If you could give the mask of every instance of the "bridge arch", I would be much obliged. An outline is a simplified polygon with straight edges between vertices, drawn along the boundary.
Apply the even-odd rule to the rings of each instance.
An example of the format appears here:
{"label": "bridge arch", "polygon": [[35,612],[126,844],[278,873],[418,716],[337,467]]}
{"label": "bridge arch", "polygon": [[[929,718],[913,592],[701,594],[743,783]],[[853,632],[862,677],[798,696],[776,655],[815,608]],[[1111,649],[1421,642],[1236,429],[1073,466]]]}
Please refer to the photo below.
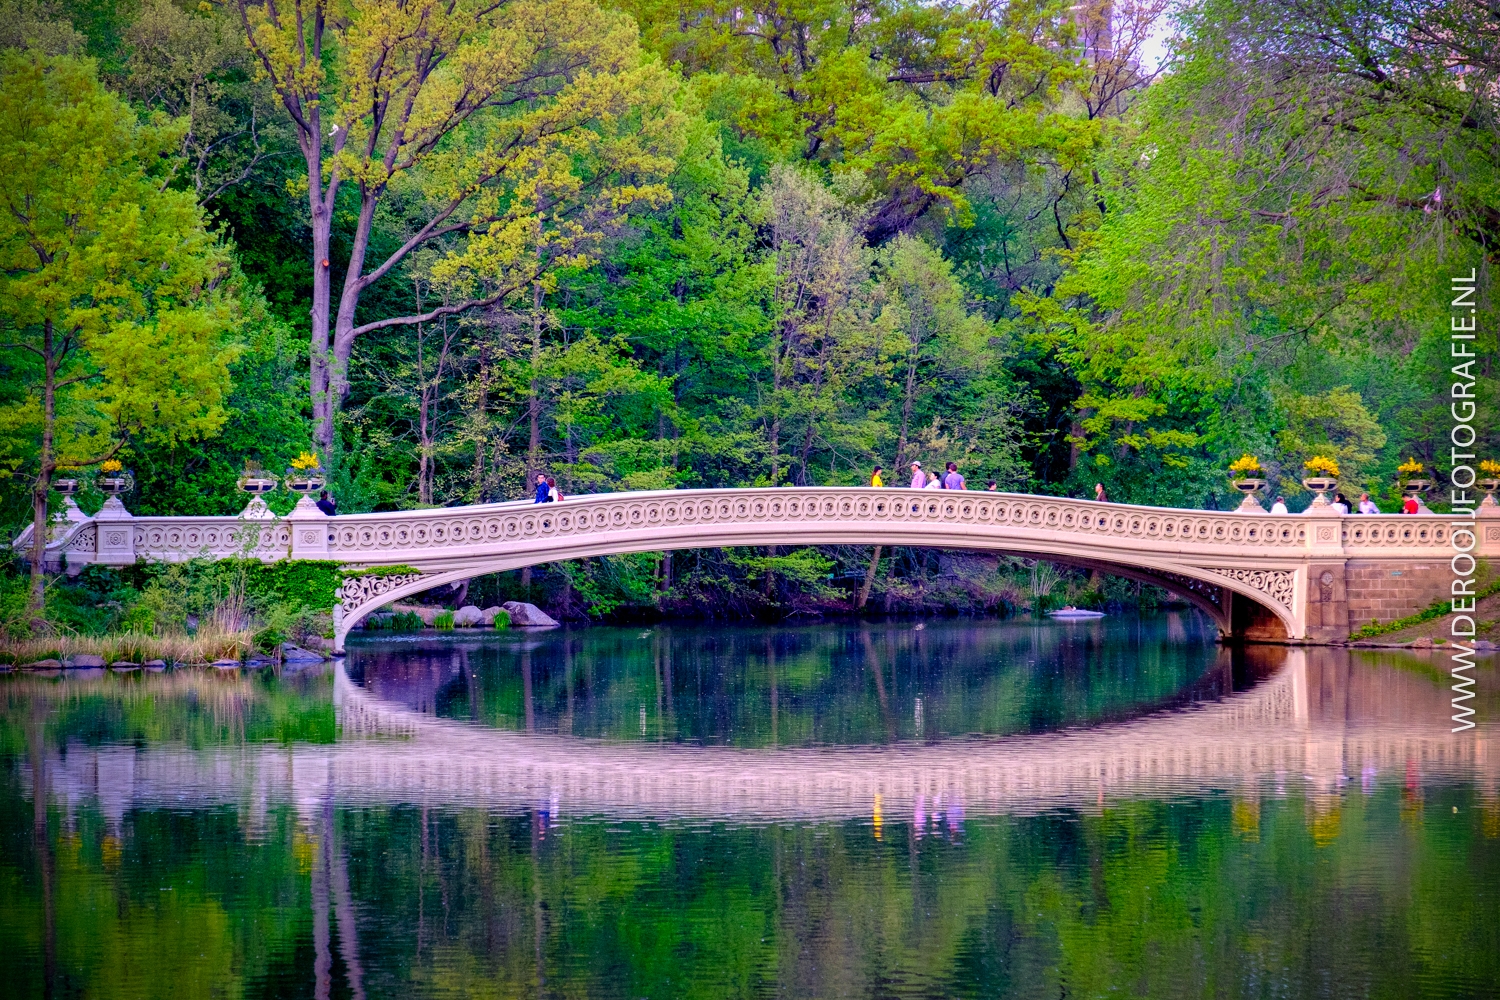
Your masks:
{"label": "bridge arch", "polygon": [[1234,632],[1234,601],[1251,602],[1265,617],[1279,624],[1282,638],[1293,635],[1298,626],[1294,608],[1274,601],[1251,583],[1228,577],[1222,573],[1142,552],[1130,560],[1103,558],[1096,547],[1074,542],[988,538],[965,532],[944,537],[927,530],[893,530],[893,526],[845,527],[833,532],[810,531],[800,525],[788,530],[758,532],[754,540],[717,540],[718,534],[685,528],[640,539],[623,536],[579,539],[546,551],[498,552],[426,573],[361,577],[375,584],[343,592],[336,614],[336,648],[342,649],[348,634],[375,610],[402,599],[464,579],[549,563],[611,555],[721,547],[837,545],[881,545],[996,553],[1042,559],[1080,568],[1093,569],[1165,588],[1209,615],[1224,636]]}

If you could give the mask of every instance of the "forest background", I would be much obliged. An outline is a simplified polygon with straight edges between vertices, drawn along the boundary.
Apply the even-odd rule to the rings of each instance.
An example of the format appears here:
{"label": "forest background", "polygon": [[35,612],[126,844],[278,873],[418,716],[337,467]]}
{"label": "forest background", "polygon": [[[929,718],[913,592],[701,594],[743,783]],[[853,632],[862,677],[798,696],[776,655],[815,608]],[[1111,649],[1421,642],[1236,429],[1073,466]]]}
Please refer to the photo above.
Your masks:
{"label": "forest background", "polygon": [[[1476,357],[1481,458],[1500,458],[1493,270],[1500,238],[1500,13],[1478,0],[1215,0],[1102,4],[805,0],[777,3],[411,0],[7,0],[1,5],[7,268],[0,276],[0,526],[14,538],[55,476],[121,460],[137,479],[126,505],[136,514],[236,514],[245,468],[280,470],[305,449],[320,455],[342,513],[521,499],[538,471],[554,475],[564,495],[630,489],[867,483],[876,463],[899,485],[910,462],[956,462],[972,487],[1079,496],[1186,507],[1232,507],[1227,464],[1252,453],[1297,510],[1303,460],[1335,457],[1345,493],[1365,489],[1394,511],[1398,464],[1415,457],[1447,491],[1450,277],[1474,273],[1479,287]],[[852,547],[655,554],[588,560],[473,582],[479,600],[526,595],[572,617],[653,613],[770,616],[848,606],[852,595],[832,584],[864,580],[883,610],[993,610],[1047,598],[1059,579],[1015,560]],[[84,590],[48,599],[114,627],[144,583],[89,573]],[[65,211],[52,244],[29,206],[93,199],[94,229]],[[1125,597],[1125,584],[1082,578],[1063,584],[1074,598]],[[49,308],[75,322],[76,340],[54,343]]]}

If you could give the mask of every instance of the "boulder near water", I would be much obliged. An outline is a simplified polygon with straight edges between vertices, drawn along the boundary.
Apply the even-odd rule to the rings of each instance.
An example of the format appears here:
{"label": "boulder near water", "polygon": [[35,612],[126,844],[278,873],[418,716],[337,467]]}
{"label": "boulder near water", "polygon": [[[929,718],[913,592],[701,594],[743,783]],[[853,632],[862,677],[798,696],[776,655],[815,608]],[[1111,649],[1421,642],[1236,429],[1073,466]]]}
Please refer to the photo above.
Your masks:
{"label": "boulder near water", "polygon": [[512,625],[520,627],[557,627],[559,623],[533,604],[513,601],[504,603],[503,608],[510,616]]}
{"label": "boulder near water", "polygon": [[473,627],[484,623],[484,612],[476,606],[466,605],[454,612],[454,618],[453,622],[456,627]]}

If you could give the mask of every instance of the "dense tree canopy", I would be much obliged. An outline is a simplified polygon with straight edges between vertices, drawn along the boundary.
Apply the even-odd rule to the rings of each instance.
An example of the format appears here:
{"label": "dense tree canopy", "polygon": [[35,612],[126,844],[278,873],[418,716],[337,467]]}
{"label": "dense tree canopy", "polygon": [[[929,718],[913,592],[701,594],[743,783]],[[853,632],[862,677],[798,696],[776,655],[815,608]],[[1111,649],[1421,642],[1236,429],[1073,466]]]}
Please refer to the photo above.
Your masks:
{"label": "dense tree canopy", "polygon": [[[1297,505],[1304,460],[1321,453],[1340,460],[1346,485],[1393,503],[1396,464],[1412,456],[1444,474],[1447,281],[1472,269],[1480,278],[1480,411],[1496,411],[1494,267],[1500,234],[1500,20],[1478,0],[1201,0],[1172,13],[1158,0],[1105,4],[803,0],[734,6],[710,0],[523,0],[502,6],[353,0],[156,0],[104,5],[75,0],[10,0],[0,44],[75,57],[159,136],[160,197],[195,201],[217,229],[235,285],[235,360],[219,439],[201,444],[153,440],[133,429],[118,438],[141,480],[134,511],[234,511],[233,473],[246,458],[275,465],[309,444],[321,449],[343,511],[516,498],[538,470],[554,474],[564,492],[708,485],[867,482],[872,467],[957,461],[971,484],[1089,496],[1100,481],[1114,499],[1192,506],[1227,503],[1226,464],[1249,451]],[[697,601],[687,581],[735,581],[771,596],[804,569],[693,557],[573,567],[555,585]],[[892,594],[937,565],[908,553],[886,553],[872,584]],[[818,564],[864,576],[870,552],[827,551]],[[1486,455],[1500,456],[1500,420],[1481,421]],[[9,521],[20,519],[21,491],[4,494]]]}

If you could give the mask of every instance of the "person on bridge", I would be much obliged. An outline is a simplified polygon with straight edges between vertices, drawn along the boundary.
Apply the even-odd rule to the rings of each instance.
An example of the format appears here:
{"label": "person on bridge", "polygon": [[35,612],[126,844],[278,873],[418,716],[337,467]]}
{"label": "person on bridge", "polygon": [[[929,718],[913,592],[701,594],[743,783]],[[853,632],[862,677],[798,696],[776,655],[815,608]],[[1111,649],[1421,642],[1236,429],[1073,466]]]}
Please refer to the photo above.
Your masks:
{"label": "person on bridge", "polygon": [[1095,496],[1096,502],[1107,502],[1107,497],[1102,483],[1096,483],[1095,490]]}
{"label": "person on bridge", "polygon": [[557,487],[555,478],[549,475],[546,479],[548,487],[548,502],[559,502],[564,498]]}
{"label": "person on bridge", "polygon": [[926,486],[927,478],[923,470],[919,461],[913,461],[910,466],[912,474],[910,488],[915,489],[921,489]]}
{"label": "person on bridge", "polygon": [[934,490],[943,488],[941,477],[935,474],[926,477],[925,485],[922,488],[926,490]]}
{"label": "person on bridge", "polygon": [[876,465],[873,471],[870,484],[873,487],[882,487],[883,485],[881,474],[883,470],[881,466]]}
{"label": "person on bridge", "polygon": [[331,516],[335,516],[337,512],[336,507],[336,501],[331,498],[327,490],[321,491],[319,500],[316,502],[316,506],[326,515]]}
{"label": "person on bridge", "polygon": [[1358,512],[1361,514],[1375,514],[1379,513],[1378,508],[1370,497],[1368,493],[1362,493],[1358,505]]}
{"label": "person on bridge", "polygon": [[535,503],[544,503],[550,501],[550,488],[548,485],[546,476],[539,473],[536,478]]}
{"label": "person on bridge", "polygon": [[1274,501],[1270,510],[1270,514],[1287,514],[1288,510],[1283,496],[1277,496]]}
{"label": "person on bridge", "polygon": [[1403,504],[1402,513],[1407,514],[1415,514],[1419,513],[1420,509],[1416,496],[1412,495],[1408,495]]}
{"label": "person on bridge", "polygon": [[961,490],[966,489],[964,477],[959,473],[955,462],[951,461],[947,463],[947,471],[943,478],[942,488],[952,490]]}
{"label": "person on bridge", "polygon": [[986,491],[992,492],[996,492],[998,489],[997,481],[991,478],[986,485]]}
{"label": "person on bridge", "polygon": [[1351,509],[1349,502],[1346,496],[1340,492],[1336,492],[1332,506],[1336,512],[1342,514],[1349,514]]}

